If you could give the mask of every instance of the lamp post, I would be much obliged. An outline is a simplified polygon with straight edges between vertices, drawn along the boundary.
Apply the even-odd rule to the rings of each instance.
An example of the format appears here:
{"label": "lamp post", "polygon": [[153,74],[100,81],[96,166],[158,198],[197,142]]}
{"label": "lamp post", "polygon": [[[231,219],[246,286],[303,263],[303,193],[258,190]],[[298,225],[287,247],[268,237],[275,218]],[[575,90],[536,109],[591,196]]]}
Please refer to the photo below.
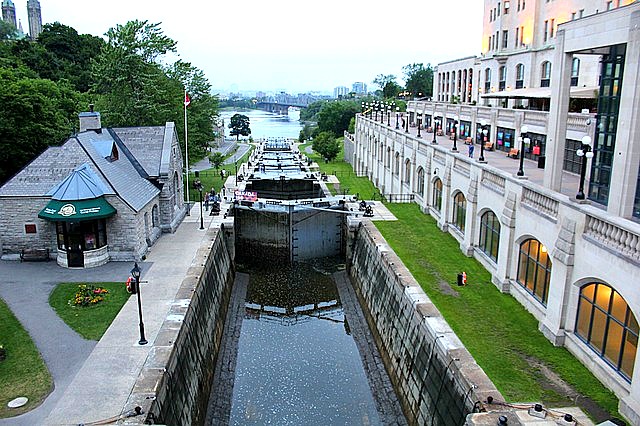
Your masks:
{"label": "lamp post", "polygon": [[407,109],[406,114],[406,118],[405,129],[405,133],[409,133],[409,112]]}
{"label": "lamp post", "polygon": [[135,281],[137,296],[138,307],[139,315],[139,325],[140,339],[138,343],[140,345],[146,345],[148,342],[145,337],[143,320],[141,304],[140,287],[140,279],[141,271],[136,261],[132,270],[131,269],[131,274]]}
{"label": "lamp post", "polygon": [[417,137],[420,138],[421,136],[421,118],[418,118],[417,121]]}
{"label": "lamp post", "polygon": [[487,128],[488,124],[486,120],[482,119],[480,123],[481,127],[481,132],[483,136],[481,141],[481,145],[480,156],[478,160],[478,162],[482,163],[486,163],[486,161],[484,157],[484,151],[485,145],[487,141],[488,130]]}
{"label": "lamp post", "polygon": [[378,104],[377,102],[374,106],[375,116],[374,121],[377,121],[378,117]]}
{"label": "lamp post", "polygon": [[457,134],[458,116],[454,117],[453,134],[453,146],[452,151],[454,152],[458,152],[457,145]]}
{"label": "lamp post", "polygon": [[431,142],[431,144],[437,144],[436,136],[437,132],[437,123],[436,116],[434,115],[432,115],[433,139]]}
{"label": "lamp post", "polygon": [[519,157],[520,155],[519,168],[517,175],[519,177],[523,177],[524,175],[523,165],[525,144],[527,137],[526,137],[528,132],[528,128],[526,125],[521,127],[520,138],[519,138],[521,143],[520,146],[520,150]]}
{"label": "lamp post", "polygon": [[[204,229],[203,223],[203,219],[202,194],[203,186],[202,182],[198,179],[194,180],[194,188],[199,192],[200,200],[199,198],[200,204],[200,230]],[[200,178],[199,177],[199,172],[197,171],[195,172],[196,178]]]}
{"label": "lamp post", "polygon": [[399,129],[399,113],[400,107],[396,107],[396,124],[395,128],[398,129]]}
{"label": "lamp post", "polygon": [[390,119],[391,107],[389,104],[387,107],[387,126],[390,126]]}
{"label": "lamp post", "polygon": [[576,199],[581,200],[585,200],[584,187],[585,176],[586,172],[587,160],[593,158],[594,154],[591,147],[591,137],[587,135],[582,138],[582,144],[581,148],[576,151],[576,155],[581,158],[581,166],[579,186],[578,192],[576,195]]}

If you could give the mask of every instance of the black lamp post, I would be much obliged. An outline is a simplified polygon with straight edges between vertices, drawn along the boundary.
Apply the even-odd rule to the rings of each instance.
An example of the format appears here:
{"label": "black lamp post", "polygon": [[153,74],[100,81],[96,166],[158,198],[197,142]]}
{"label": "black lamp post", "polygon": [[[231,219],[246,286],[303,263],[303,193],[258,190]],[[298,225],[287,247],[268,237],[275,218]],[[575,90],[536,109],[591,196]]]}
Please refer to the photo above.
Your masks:
{"label": "black lamp post", "polygon": [[387,126],[390,126],[390,119],[391,107],[389,104],[387,107]]}
{"label": "black lamp post", "polygon": [[[203,222],[203,213],[202,200],[203,202],[202,196],[203,186],[202,182],[198,179],[194,182],[194,188],[199,192],[200,200],[199,198],[200,204],[200,229],[204,229]],[[197,171],[195,173],[197,179],[199,176],[199,172]]]}
{"label": "black lamp post", "polygon": [[435,115],[433,115],[432,118],[433,135],[433,139],[431,143],[435,145],[436,144],[437,144],[436,136],[437,130],[437,121]]}
{"label": "black lamp post", "polygon": [[235,183],[236,187],[238,183],[238,168],[237,161],[235,161]]}
{"label": "black lamp post", "polygon": [[521,142],[519,156],[520,156],[519,167],[517,174],[518,177],[523,177],[524,175],[523,165],[525,145],[527,137],[526,137],[528,132],[528,128],[526,125],[521,127],[520,142]]}
{"label": "black lamp post", "polygon": [[137,296],[138,307],[139,315],[139,323],[140,339],[138,343],[140,345],[146,345],[148,342],[145,337],[144,327],[143,320],[141,304],[140,287],[140,281],[141,271],[136,261],[132,270],[131,269],[131,274],[135,281]]}
{"label": "black lamp post", "polygon": [[421,136],[421,121],[422,121],[419,117],[417,120],[417,137],[420,138]]}
{"label": "black lamp post", "polygon": [[381,105],[381,112],[380,123],[383,124],[384,124],[385,113],[387,105],[383,102]]}
{"label": "black lamp post", "polygon": [[399,129],[399,113],[400,107],[396,107],[396,127],[394,128]]}
{"label": "black lamp post", "polygon": [[481,163],[487,162],[486,161],[484,157],[484,151],[485,145],[487,141],[488,129],[487,127],[488,123],[483,119],[480,124],[481,124],[481,132],[483,136],[482,135],[481,143],[480,156],[478,160]]}
{"label": "black lamp post", "polygon": [[453,146],[452,151],[454,152],[458,152],[457,145],[457,130],[458,122],[458,118],[457,115],[454,119],[453,132]]}
{"label": "black lamp post", "polygon": [[406,114],[405,133],[409,133],[409,111],[406,111]]}
{"label": "black lamp post", "polygon": [[576,151],[576,155],[581,158],[581,168],[579,186],[578,192],[575,199],[581,200],[585,200],[584,188],[584,184],[586,172],[587,160],[593,158],[594,154],[591,147],[591,136],[584,136],[582,139],[582,144],[581,148]]}
{"label": "black lamp post", "polygon": [[378,104],[376,103],[374,107],[375,115],[374,121],[377,121],[378,117]]}

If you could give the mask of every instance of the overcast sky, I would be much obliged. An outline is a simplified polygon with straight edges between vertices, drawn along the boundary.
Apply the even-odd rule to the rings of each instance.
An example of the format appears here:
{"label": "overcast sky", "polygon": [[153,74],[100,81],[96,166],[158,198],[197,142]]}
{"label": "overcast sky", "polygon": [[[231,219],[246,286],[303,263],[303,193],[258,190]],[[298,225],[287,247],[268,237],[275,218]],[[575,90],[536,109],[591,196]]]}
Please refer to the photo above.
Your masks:
{"label": "overcast sky", "polygon": [[[60,22],[74,28],[79,32],[102,36],[111,27],[135,19],[161,22],[164,33],[177,41],[179,56],[204,71],[215,89],[241,91],[253,90],[298,92],[317,91],[332,91],[335,86],[351,86],[352,82],[363,81],[373,89],[372,80],[379,74],[395,74],[402,85],[402,66],[413,63],[436,63],[480,54],[483,0],[460,0],[456,1],[424,0],[374,2],[362,0],[324,0],[320,1],[278,0],[210,1],[200,0],[120,0],[98,1],[76,0],[40,0],[43,23]],[[13,0],[24,29],[28,31],[26,0]]]}

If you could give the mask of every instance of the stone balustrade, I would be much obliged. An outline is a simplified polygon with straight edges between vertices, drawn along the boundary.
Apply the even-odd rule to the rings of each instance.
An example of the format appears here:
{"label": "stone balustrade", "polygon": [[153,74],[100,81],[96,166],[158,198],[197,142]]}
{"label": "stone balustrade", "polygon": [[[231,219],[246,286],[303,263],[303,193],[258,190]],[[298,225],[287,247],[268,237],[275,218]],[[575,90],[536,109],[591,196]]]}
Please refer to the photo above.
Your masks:
{"label": "stone balustrade", "polygon": [[485,169],[482,173],[482,177],[481,181],[482,185],[483,185],[499,193],[500,194],[504,194],[505,190],[505,185],[506,181],[505,177],[502,176],[489,170]]}
{"label": "stone balustrade", "polygon": [[559,202],[558,201],[531,188],[523,187],[521,202],[525,205],[530,207],[535,210],[543,213],[550,218],[557,219],[558,215]]}
{"label": "stone balustrade", "polygon": [[612,221],[596,217],[587,213],[584,234],[585,237],[598,243],[607,249],[630,259],[635,263],[640,264],[640,234],[639,230],[633,230],[626,227],[621,224],[617,224]]}

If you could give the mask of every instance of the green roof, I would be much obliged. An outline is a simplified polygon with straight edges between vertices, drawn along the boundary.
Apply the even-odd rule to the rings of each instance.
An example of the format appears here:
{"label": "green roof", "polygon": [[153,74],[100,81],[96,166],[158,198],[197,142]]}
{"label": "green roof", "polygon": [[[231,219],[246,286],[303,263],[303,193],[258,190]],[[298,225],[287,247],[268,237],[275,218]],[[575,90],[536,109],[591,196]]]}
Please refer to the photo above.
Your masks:
{"label": "green roof", "polygon": [[104,197],[73,201],[69,201],[51,200],[44,209],[37,216],[45,220],[56,221],[75,222],[91,220],[110,217],[116,214],[116,209],[108,203]]}

